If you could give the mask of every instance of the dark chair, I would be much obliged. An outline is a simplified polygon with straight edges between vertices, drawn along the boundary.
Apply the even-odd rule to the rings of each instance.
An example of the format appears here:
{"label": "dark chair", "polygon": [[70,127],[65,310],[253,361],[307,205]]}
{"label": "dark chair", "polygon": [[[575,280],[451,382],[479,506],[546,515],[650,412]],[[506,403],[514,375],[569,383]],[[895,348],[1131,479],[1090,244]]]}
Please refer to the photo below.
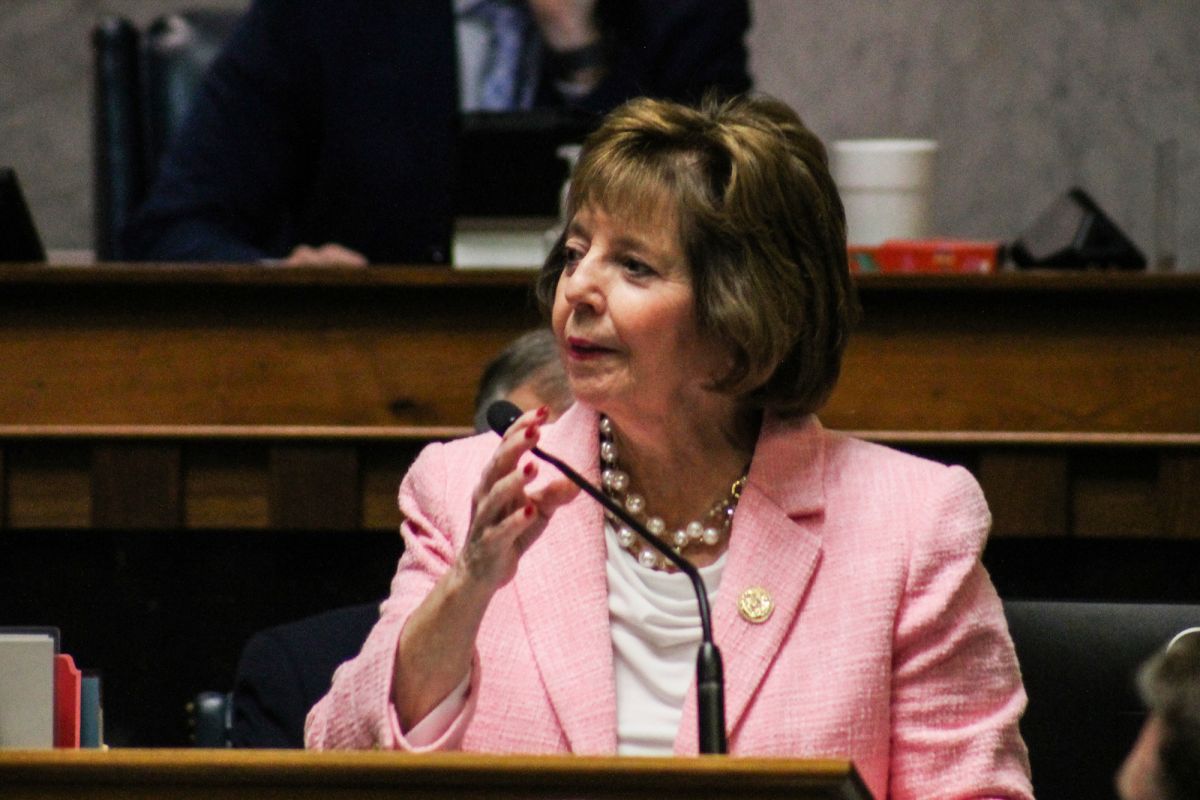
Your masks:
{"label": "dark chair", "polygon": [[205,691],[198,694],[187,706],[191,743],[197,748],[226,748],[231,747],[230,733],[232,728],[232,694],[223,692]]}
{"label": "dark chair", "polygon": [[155,20],[143,34],[124,17],[104,17],[93,30],[94,70],[93,166],[94,244],[98,260],[123,259],[119,233],[146,195],[165,149],[185,116],[200,80],[241,15],[240,11],[199,9],[166,15]]}
{"label": "dark chair", "polygon": [[1200,605],[1179,605],[1005,600],[1004,606],[1030,703],[1020,726],[1030,753],[1035,796],[1040,800],[1103,799],[1116,797],[1112,779],[1134,742],[1145,715],[1133,680],[1140,664],[1181,630],[1200,624]]}

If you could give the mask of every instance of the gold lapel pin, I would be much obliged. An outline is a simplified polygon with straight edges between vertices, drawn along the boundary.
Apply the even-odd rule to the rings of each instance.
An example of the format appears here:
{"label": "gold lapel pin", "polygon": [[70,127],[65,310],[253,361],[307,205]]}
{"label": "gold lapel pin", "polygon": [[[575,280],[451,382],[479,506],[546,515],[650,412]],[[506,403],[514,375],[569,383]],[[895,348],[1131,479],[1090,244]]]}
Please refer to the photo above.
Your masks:
{"label": "gold lapel pin", "polygon": [[765,588],[755,586],[745,589],[741,594],[738,601],[738,609],[741,616],[750,623],[761,624],[769,618],[774,609],[774,602]]}

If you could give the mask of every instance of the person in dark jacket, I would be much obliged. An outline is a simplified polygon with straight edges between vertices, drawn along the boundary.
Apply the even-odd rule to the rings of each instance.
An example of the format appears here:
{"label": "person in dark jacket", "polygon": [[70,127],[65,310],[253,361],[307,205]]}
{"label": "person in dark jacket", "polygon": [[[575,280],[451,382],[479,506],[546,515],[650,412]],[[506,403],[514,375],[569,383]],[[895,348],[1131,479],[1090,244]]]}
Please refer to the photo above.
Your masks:
{"label": "person in dark jacket", "polygon": [[[749,88],[744,37],[750,21],[747,0],[692,0],[608,2],[604,0],[416,0],[353,4],[352,10],[337,0],[254,0],[205,78],[183,126],[168,149],[147,199],[123,235],[132,259],[167,261],[282,261],[286,263],[446,262],[453,216],[454,145],[461,112],[558,108],[596,116],[639,94],[691,101],[710,90],[733,95]],[[495,7],[517,13],[500,23],[487,16]],[[516,36],[517,58],[504,58],[514,39],[496,36],[505,31]]]}

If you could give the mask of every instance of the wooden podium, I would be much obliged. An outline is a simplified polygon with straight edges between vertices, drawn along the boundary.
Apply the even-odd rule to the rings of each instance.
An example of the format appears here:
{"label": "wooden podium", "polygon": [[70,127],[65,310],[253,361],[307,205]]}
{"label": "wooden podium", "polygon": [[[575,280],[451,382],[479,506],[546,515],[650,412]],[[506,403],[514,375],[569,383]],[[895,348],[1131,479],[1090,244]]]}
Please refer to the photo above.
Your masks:
{"label": "wooden podium", "polygon": [[502,756],[453,753],[417,755],[395,753],[220,750],[115,750],[105,751],[0,751],[0,783],[4,797],[16,800],[119,798],[123,800],[214,800],[254,798],[305,799],[427,798],[433,800],[544,798],[594,800],[615,798],[762,799],[768,798],[866,800],[872,797],[849,761],[714,757],[689,758],[635,758],[560,756]]}

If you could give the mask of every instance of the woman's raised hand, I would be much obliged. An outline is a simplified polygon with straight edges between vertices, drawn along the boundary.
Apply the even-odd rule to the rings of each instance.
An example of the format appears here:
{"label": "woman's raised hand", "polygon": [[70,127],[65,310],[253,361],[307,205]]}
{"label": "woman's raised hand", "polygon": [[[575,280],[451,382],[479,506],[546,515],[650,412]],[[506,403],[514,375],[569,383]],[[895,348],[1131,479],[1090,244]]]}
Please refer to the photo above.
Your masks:
{"label": "woman's raised hand", "polygon": [[535,489],[529,487],[538,474],[539,463],[530,451],[538,444],[541,424],[548,418],[548,407],[543,407],[523,414],[508,428],[472,495],[472,519],[467,541],[460,554],[460,566],[471,580],[478,581],[494,590],[508,583],[515,575],[519,559],[536,540],[557,508],[574,497],[579,489],[561,475]]}

